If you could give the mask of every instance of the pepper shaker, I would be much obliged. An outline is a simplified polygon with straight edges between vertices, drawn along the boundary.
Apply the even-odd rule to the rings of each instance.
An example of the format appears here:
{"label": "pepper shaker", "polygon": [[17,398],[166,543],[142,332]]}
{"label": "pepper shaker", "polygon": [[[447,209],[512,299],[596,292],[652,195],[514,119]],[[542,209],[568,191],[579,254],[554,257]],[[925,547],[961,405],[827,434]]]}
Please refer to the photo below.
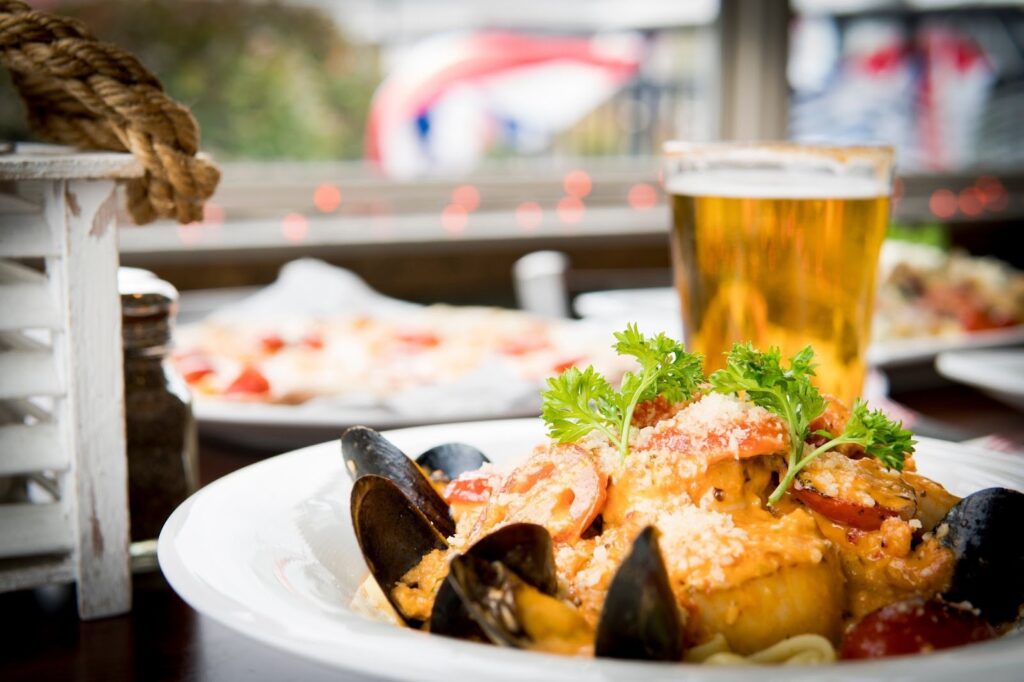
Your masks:
{"label": "pepper shaker", "polygon": [[175,508],[198,488],[197,436],[190,395],[185,383],[166,361],[177,307],[178,292],[171,284],[144,270],[120,268],[118,280],[122,309],[124,364],[126,437],[129,480],[129,501],[132,560],[133,570],[155,568],[156,539],[164,523]]}

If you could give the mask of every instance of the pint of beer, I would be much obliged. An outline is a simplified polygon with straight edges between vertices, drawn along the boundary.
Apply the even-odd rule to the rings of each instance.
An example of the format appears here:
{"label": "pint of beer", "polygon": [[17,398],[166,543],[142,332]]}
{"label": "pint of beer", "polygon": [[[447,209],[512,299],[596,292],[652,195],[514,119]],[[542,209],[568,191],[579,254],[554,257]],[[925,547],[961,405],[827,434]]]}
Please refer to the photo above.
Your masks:
{"label": "pint of beer", "polygon": [[671,196],[673,217],[672,248],[675,281],[681,302],[687,348],[705,353],[708,372],[724,366],[724,355],[736,341],[749,341],[762,350],[777,344],[787,358],[809,343],[816,349],[819,388],[848,402],[860,394],[865,374],[865,353],[870,336],[876,268],[889,217],[892,151],[887,147],[823,147],[788,144],[696,144],[672,142],[666,145],[665,185]]}

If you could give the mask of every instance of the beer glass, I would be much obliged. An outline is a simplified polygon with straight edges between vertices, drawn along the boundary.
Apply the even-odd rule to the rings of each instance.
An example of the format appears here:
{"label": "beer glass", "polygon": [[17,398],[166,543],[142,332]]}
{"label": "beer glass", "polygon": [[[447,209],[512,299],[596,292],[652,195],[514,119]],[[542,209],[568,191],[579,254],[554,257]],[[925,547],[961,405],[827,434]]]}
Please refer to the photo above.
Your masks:
{"label": "beer glass", "polygon": [[772,143],[701,143],[668,142],[665,147],[665,185],[671,199],[673,221],[671,245],[675,283],[680,298],[687,349],[704,352],[708,373],[725,365],[724,355],[735,342],[749,341],[762,351],[775,344],[787,358],[809,343],[815,348],[818,388],[849,403],[860,394],[865,374],[865,355],[870,336],[877,262],[888,224],[892,174],[892,149],[888,147],[843,147]]}

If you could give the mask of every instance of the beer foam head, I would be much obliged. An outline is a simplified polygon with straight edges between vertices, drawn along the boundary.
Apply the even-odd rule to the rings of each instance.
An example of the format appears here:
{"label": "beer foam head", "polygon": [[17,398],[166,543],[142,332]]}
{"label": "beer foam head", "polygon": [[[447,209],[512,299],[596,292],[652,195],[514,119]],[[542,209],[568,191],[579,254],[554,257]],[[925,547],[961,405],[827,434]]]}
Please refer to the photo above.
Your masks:
{"label": "beer foam head", "polygon": [[890,195],[892,150],[884,147],[847,147],[790,143],[703,143],[669,142],[664,146],[667,154],[665,172],[667,190],[673,194],[738,198],[820,199],[825,198],[876,198]]}
{"label": "beer foam head", "polygon": [[860,174],[841,174],[818,172],[807,169],[765,169],[709,168],[705,169],[690,169],[666,173],[666,186],[669,193],[678,195],[747,198],[808,199],[838,198],[847,199],[875,198],[890,195],[888,183],[879,178]]}

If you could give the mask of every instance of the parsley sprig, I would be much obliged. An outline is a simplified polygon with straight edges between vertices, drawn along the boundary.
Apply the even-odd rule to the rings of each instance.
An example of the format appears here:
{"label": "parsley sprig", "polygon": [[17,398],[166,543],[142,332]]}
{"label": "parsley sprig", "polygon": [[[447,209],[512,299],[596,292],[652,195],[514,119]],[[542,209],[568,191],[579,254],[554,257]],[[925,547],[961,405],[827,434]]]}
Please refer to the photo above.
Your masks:
{"label": "parsley sprig", "polygon": [[[833,438],[821,446],[827,450],[843,444],[850,443],[862,446],[867,454],[879,460],[885,467],[902,471],[905,461],[905,455],[913,453],[916,443],[910,430],[902,428],[902,423],[891,420],[880,410],[868,410],[866,402],[858,399],[855,403],[851,416],[842,434]],[[817,434],[826,437],[831,435],[826,431],[818,429]]]}
{"label": "parsley sprig", "polygon": [[687,352],[683,344],[662,334],[649,338],[644,336],[634,323],[623,331],[615,333],[616,342],[613,348],[621,355],[634,357],[640,366],[639,372],[625,372],[618,391],[592,366],[582,370],[571,368],[547,381],[547,388],[542,395],[542,417],[548,425],[548,436],[562,442],[572,442],[595,430],[601,432],[619,451],[624,458],[628,454],[631,425],[634,412],[639,403],[661,396],[673,403],[690,398],[703,380],[702,355]]}
{"label": "parsley sprig", "polygon": [[846,443],[863,446],[867,454],[880,460],[886,467],[902,470],[906,453],[913,453],[914,443],[911,433],[889,418],[880,410],[869,411],[865,402],[857,400],[842,433],[834,435],[820,429],[814,433],[830,440],[812,450],[805,444],[811,422],[823,413],[827,402],[810,381],[814,375],[813,350],[808,345],[790,359],[787,368],[783,368],[780,350],[776,347],[760,353],[748,343],[735,345],[727,355],[727,368],[714,372],[708,379],[715,390],[724,393],[745,394],[748,400],[782,417],[789,431],[790,447],[787,472],[769,498],[769,504],[776,504],[788,489],[799,472],[821,454]]}

